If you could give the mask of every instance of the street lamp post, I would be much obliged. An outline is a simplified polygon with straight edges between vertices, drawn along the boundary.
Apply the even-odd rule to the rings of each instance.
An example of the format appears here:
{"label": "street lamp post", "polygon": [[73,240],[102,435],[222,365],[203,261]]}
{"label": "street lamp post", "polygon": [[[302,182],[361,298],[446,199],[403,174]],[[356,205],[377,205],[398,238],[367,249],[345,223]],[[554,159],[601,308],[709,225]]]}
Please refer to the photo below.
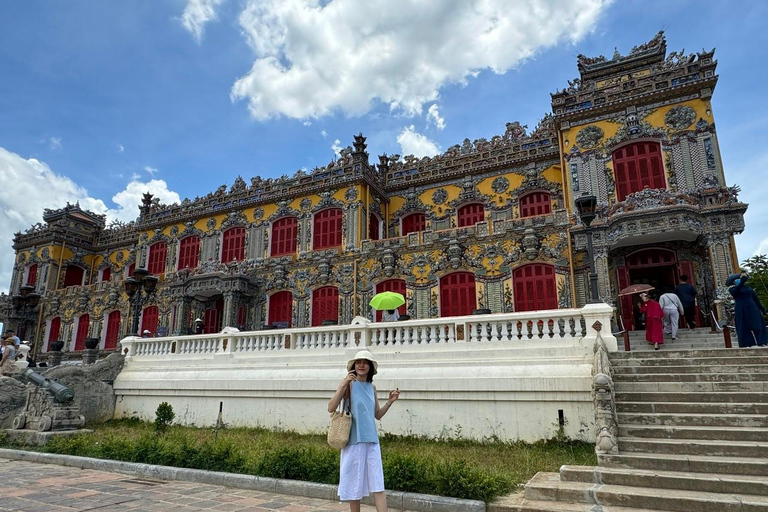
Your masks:
{"label": "street lamp post", "polygon": [[27,324],[30,319],[34,320],[33,312],[37,307],[41,299],[41,295],[35,292],[33,286],[28,285],[20,286],[19,294],[12,296],[12,302],[13,306],[18,316],[18,326],[17,324],[18,337],[23,341],[26,336],[26,328]]}
{"label": "street lamp post", "polygon": [[135,269],[133,275],[124,280],[125,290],[129,297],[129,302],[132,307],[132,320],[131,335],[139,336],[138,332],[139,328],[138,324],[141,310],[142,298],[143,293],[147,295],[154,293],[158,282],[158,277],[151,275],[146,269]]}
{"label": "street lamp post", "polygon": [[596,217],[597,198],[593,195],[584,194],[574,200],[580,219],[585,226],[585,231],[587,239],[587,249],[590,268],[589,278],[590,290],[589,303],[600,303],[598,291],[598,280],[594,256],[593,239],[591,224]]}

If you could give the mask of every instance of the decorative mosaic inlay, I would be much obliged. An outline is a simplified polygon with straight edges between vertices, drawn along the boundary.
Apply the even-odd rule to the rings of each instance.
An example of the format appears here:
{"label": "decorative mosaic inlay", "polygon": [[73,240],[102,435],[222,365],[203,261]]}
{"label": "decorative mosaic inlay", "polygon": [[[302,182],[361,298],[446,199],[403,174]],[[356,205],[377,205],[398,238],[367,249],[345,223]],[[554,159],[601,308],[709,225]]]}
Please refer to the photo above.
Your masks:
{"label": "decorative mosaic inlay", "polygon": [[681,130],[689,127],[694,122],[696,115],[694,109],[688,106],[677,106],[670,109],[666,114],[664,119],[667,127],[677,130]]}
{"label": "decorative mosaic inlay", "polygon": [[491,188],[495,193],[500,194],[506,191],[509,187],[509,182],[507,178],[502,176],[499,176],[492,181]]}
{"label": "decorative mosaic inlay", "polygon": [[444,188],[440,188],[435,191],[432,196],[432,200],[434,204],[439,205],[444,204],[447,199],[447,192]]}
{"label": "decorative mosaic inlay", "polygon": [[597,146],[604,136],[603,130],[596,126],[592,125],[580,130],[576,137],[576,141],[579,146],[585,148],[591,148]]}

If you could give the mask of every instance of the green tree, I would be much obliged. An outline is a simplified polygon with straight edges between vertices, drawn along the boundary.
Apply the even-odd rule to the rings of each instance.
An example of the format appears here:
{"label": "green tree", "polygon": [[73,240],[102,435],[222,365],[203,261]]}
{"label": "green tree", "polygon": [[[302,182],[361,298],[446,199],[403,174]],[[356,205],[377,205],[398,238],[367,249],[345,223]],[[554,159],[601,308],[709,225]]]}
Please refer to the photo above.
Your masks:
{"label": "green tree", "polygon": [[748,284],[756,293],[765,307],[768,308],[768,256],[761,254],[749,258],[742,262],[741,269],[749,274],[749,279]]}

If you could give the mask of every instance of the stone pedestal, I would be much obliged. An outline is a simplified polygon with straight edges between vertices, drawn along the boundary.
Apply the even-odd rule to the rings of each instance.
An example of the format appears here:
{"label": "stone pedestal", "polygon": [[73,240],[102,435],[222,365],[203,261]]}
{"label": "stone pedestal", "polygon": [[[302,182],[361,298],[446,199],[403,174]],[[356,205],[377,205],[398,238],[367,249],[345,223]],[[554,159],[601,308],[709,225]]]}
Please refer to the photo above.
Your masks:
{"label": "stone pedestal", "polygon": [[49,353],[48,362],[48,366],[52,367],[59,366],[61,363],[63,354],[59,351],[54,351],[56,352],[51,352]]}
{"label": "stone pedestal", "polygon": [[88,365],[93,364],[97,361],[98,357],[98,349],[85,349],[83,352],[83,356],[82,360],[84,365]]}

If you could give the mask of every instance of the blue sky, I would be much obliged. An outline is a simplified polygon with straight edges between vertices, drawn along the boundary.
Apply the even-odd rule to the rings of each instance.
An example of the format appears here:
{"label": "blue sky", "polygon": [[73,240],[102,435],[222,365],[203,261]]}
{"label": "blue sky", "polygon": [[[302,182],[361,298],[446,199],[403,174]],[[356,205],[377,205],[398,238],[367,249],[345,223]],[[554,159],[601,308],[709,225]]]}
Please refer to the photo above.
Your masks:
{"label": "blue sky", "polygon": [[761,135],[768,131],[768,116],[761,93],[768,78],[763,61],[767,44],[768,3],[750,2],[552,0],[508,3],[501,0],[485,1],[482,8],[464,0],[429,2],[414,0],[220,0],[50,1],[0,2],[0,243],[9,248],[0,255],[0,290],[7,290],[12,266],[11,234],[41,220],[42,210],[74,201],[119,220],[135,219],[140,193],[150,189],[166,202],[205,194],[241,176],[278,176],[327,164],[334,156],[334,148],[348,146],[358,131],[367,136],[373,162],[381,152],[432,154],[464,140],[503,134],[505,123],[517,120],[532,129],[549,107],[549,94],[577,75],[576,54],[611,56],[615,46],[622,54],[665,29],[669,51],[717,49],[719,82],[712,102],[728,182],[742,186],[741,198],[750,204],[745,233],[737,238],[740,259],[768,250],[768,233],[762,221],[768,209],[760,200],[768,191],[764,176],[768,157]]}

